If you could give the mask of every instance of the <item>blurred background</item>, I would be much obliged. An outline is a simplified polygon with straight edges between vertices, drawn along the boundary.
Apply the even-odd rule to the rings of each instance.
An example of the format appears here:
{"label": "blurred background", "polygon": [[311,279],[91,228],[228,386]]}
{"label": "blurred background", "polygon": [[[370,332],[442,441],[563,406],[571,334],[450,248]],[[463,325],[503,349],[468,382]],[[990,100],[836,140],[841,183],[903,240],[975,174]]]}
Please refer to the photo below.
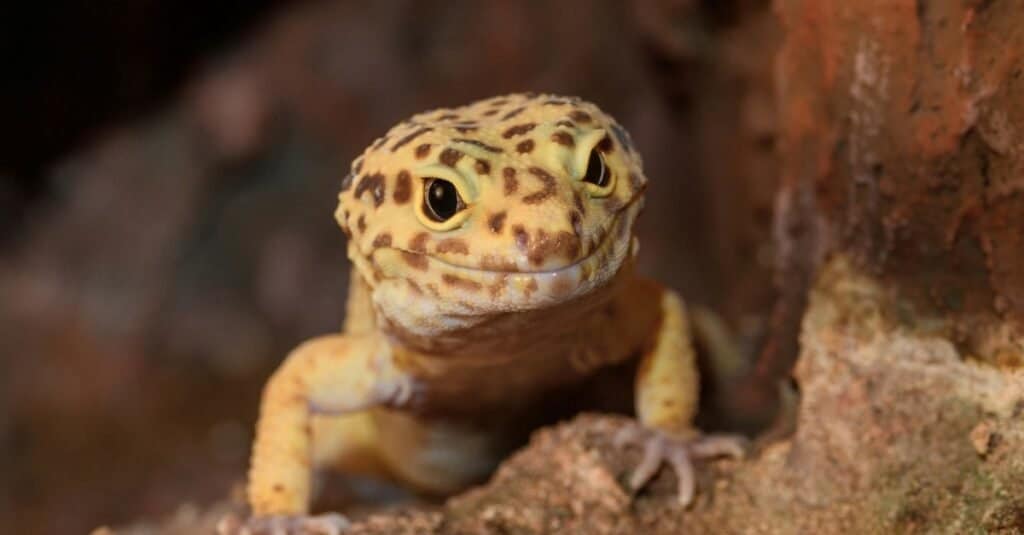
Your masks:
{"label": "blurred background", "polygon": [[[777,178],[773,57],[780,37],[767,0],[461,1],[390,0],[385,2],[136,0],[47,4],[45,8],[5,8],[0,29],[7,66],[0,101],[0,479],[0,525],[9,533],[81,533],[101,524],[116,524],[167,514],[186,501],[201,504],[223,499],[243,477],[261,385],[286,352],[303,339],[340,328],[347,280],[344,239],[331,217],[338,188],[351,160],[395,122],[419,111],[521,90],[579,95],[610,112],[633,133],[651,179],[648,207],[640,225],[642,270],[682,291],[689,300],[718,310],[740,336],[749,357],[762,346],[773,301],[772,209]],[[723,426],[743,424],[743,415],[711,412]]]}

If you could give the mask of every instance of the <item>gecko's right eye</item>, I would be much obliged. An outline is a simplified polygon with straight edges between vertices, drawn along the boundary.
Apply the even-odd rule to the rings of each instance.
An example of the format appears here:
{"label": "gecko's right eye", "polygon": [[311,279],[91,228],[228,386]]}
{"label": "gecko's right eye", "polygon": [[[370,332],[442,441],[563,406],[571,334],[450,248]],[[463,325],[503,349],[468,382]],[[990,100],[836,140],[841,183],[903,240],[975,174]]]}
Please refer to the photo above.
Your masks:
{"label": "gecko's right eye", "polygon": [[424,184],[424,213],[432,220],[438,222],[447,221],[460,211],[466,207],[456,187],[452,182],[439,178],[426,178]]}

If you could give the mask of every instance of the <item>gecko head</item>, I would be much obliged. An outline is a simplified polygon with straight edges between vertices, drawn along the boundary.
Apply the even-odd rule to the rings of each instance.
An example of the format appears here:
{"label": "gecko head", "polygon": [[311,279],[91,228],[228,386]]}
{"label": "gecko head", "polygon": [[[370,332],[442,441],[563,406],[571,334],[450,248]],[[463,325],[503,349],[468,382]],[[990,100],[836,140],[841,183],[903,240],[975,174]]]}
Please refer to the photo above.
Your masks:
{"label": "gecko head", "polygon": [[349,257],[370,288],[377,314],[389,324],[416,335],[431,336],[468,327],[495,315],[551,307],[578,299],[609,283],[635,253],[634,223],[641,208],[646,179],[628,134],[609,116],[594,105],[577,99],[545,95],[519,94],[488,99],[457,108],[429,111],[398,124],[364,151],[343,181],[335,217],[349,238]]}

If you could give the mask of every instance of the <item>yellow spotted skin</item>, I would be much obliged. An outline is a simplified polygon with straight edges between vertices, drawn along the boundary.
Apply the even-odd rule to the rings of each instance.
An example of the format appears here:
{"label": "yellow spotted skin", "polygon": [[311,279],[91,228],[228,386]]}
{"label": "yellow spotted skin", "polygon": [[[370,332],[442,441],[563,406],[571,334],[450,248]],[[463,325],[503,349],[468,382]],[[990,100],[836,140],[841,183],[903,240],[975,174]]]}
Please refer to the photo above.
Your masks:
{"label": "yellow spotted skin", "polygon": [[[517,94],[486,99],[463,107],[425,112],[399,124],[365,150],[342,181],[336,218],[346,235],[353,268],[344,332],[312,340],[294,350],[264,390],[247,491],[254,515],[303,515],[310,509],[312,468],[331,466],[349,470],[372,470],[429,492],[450,493],[484,478],[515,442],[519,424],[530,420],[530,411],[604,368],[638,358],[635,409],[642,425],[668,432],[688,431],[696,408],[698,382],[684,304],[675,294],[634,274],[633,262],[638,246],[632,231],[647,185],[640,158],[623,128],[591,102],[551,95]],[[451,185],[459,196],[458,210],[444,219],[431,214],[430,185],[435,179]]]}

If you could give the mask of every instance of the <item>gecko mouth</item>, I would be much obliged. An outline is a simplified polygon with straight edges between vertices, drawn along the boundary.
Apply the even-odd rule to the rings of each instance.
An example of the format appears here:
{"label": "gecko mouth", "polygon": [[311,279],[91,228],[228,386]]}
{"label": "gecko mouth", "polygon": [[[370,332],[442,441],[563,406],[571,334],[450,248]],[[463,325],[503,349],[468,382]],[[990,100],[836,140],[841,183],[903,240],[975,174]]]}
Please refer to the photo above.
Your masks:
{"label": "gecko mouth", "polygon": [[[456,263],[441,256],[424,252],[416,252],[400,247],[386,247],[374,251],[374,255],[385,250],[392,251],[404,256],[418,258],[422,262],[433,261],[447,269],[467,273],[503,275],[555,275],[577,269],[589,262],[599,259],[609,259],[609,254],[613,253],[616,237],[623,234],[618,226],[627,224],[619,213],[609,219],[607,224],[601,226],[602,230],[597,234],[598,238],[591,246],[586,254],[566,264],[545,269],[521,269],[516,261],[503,257],[493,263],[496,267],[491,267],[484,265],[471,265]],[[628,245],[628,240],[622,240]]]}

